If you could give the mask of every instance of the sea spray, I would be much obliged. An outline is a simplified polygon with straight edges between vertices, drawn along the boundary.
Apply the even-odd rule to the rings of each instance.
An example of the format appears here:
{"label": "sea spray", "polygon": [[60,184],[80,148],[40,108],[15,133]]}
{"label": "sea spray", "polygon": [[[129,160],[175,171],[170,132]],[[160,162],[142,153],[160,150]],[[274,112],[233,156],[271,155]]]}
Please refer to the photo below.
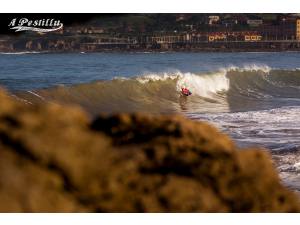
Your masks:
{"label": "sea spray", "polygon": [[226,73],[220,72],[218,72],[213,74],[201,75],[201,76],[191,73],[186,73],[181,77],[177,80],[176,88],[178,92],[180,91],[182,87],[186,87],[187,88],[195,95],[208,98],[212,97],[219,92],[225,92],[229,90],[229,80],[226,76]]}

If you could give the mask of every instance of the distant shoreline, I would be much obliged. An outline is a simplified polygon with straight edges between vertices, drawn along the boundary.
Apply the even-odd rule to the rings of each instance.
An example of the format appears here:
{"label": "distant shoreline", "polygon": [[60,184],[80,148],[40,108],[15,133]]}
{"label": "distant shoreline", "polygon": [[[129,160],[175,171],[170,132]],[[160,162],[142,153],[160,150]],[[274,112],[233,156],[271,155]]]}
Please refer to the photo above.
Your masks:
{"label": "distant shoreline", "polygon": [[70,50],[66,50],[38,51],[14,51],[0,52],[1,55],[5,55],[38,54],[59,54],[76,53],[80,54],[93,53],[139,53],[139,54],[143,53],[147,54],[148,53],[162,53],[160,54],[167,53],[268,53],[275,52],[273,53],[279,52],[277,53],[284,52],[296,52],[294,53],[300,52],[300,49],[278,50],[280,49],[191,49],[169,50],[160,50],[162,49],[156,50],[143,49],[137,50],[131,49],[127,50],[113,49],[105,49],[101,50],[89,51]]}

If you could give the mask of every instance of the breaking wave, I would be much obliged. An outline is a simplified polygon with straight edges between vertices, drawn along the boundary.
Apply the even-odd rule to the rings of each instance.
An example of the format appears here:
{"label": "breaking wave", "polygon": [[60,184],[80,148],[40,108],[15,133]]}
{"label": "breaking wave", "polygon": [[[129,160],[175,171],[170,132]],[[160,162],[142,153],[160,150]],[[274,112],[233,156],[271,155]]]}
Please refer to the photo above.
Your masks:
{"label": "breaking wave", "polygon": [[[93,114],[101,112],[142,111],[157,113],[188,112],[186,113],[213,112],[233,112],[255,110],[262,110],[284,106],[299,105],[300,101],[300,73],[299,69],[289,70],[273,69],[267,66],[249,65],[251,66],[221,68],[216,71],[193,73],[189,72],[185,73],[179,71],[166,73],[151,73],[140,76],[128,78],[118,77],[112,80],[96,81],[91,83],[68,86],[62,86],[46,89],[14,93],[18,97],[33,103],[43,101],[53,101],[71,104],[74,103],[79,104]],[[182,87],[187,87],[193,94],[189,97],[181,97],[180,92]]]}

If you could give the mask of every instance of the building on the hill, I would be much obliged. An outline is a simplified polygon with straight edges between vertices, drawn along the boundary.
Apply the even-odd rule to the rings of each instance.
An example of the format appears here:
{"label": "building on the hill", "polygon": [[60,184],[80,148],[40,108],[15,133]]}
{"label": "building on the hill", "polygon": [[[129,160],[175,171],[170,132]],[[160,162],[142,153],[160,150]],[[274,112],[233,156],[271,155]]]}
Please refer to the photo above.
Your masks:
{"label": "building on the hill", "polygon": [[300,19],[297,19],[296,22],[296,39],[299,40],[300,40]]}

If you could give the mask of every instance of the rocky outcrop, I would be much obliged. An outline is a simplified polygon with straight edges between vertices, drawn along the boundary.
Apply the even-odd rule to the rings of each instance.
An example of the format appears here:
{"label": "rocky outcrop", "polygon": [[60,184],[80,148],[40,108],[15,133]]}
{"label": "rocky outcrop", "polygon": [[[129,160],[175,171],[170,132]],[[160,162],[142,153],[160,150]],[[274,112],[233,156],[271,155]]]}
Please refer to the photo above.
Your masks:
{"label": "rocky outcrop", "polygon": [[237,149],[232,141],[207,123],[191,121],[180,116],[153,116],[142,114],[121,114],[109,116],[101,115],[91,122],[82,110],[76,107],[63,107],[52,103],[33,106],[24,104],[10,98],[1,91],[0,98],[0,212],[7,212],[300,212],[300,206],[296,195],[282,186],[267,152],[261,149]]}

